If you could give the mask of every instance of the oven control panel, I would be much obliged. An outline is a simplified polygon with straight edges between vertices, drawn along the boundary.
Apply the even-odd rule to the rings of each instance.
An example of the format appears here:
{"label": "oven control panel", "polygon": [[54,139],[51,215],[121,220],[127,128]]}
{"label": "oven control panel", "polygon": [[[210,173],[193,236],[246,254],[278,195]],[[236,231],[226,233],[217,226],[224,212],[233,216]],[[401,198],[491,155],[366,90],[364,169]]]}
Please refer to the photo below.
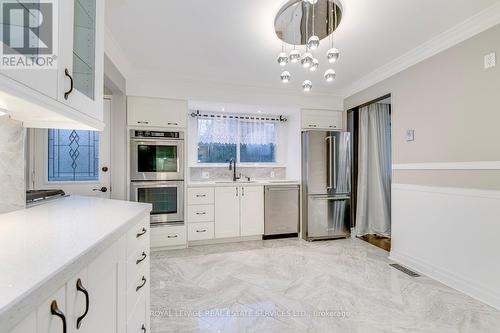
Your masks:
{"label": "oven control panel", "polygon": [[182,139],[182,133],[180,132],[164,131],[154,131],[134,130],[132,136],[135,138],[157,138],[162,139],[160,138],[177,139]]}

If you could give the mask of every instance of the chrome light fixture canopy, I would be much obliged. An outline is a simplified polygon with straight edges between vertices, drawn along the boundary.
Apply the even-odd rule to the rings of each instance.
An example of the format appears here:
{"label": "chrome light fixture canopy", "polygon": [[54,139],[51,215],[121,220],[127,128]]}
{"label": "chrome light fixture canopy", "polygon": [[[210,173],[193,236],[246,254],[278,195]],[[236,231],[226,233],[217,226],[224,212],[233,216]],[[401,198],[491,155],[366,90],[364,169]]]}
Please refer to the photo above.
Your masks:
{"label": "chrome light fixture canopy", "polygon": [[291,74],[287,71],[283,71],[280,77],[282,82],[284,83],[288,83],[289,82],[291,78]]}
{"label": "chrome light fixture canopy", "polygon": [[329,63],[335,63],[338,59],[340,54],[338,49],[336,48],[332,48],[327,51],[327,59]]}
{"label": "chrome light fixture canopy", "polygon": [[302,89],[303,87],[304,92],[308,92],[311,91],[312,87],[312,82],[309,80],[305,80],[302,84]]}
{"label": "chrome light fixture canopy", "polygon": [[336,73],[333,69],[329,69],[325,71],[324,76],[325,80],[328,82],[332,82],[336,77]]}
{"label": "chrome light fixture canopy", "polygon": [[285,52],[281,52],[278,56],[277,61],[281,67],[287,65],[289,60],[287,54]]}
{"label": "chrome light fixture canopy", "polygon": [[306,52],[302,58],[301,60],[301,64],[302,64],[304,68],[308,68],[312,65],[313,61],[313,57],[311,53],[307,52]]}

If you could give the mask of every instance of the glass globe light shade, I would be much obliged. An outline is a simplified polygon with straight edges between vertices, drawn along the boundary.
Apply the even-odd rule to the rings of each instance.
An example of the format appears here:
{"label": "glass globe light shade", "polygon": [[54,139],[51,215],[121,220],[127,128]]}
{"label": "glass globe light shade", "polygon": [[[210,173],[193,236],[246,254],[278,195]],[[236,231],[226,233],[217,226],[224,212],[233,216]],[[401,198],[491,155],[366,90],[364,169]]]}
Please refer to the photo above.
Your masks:
{"label": "glass globe light shade", "polygon": [[307,43],[309,49],[314,50],[318,48],[320,43],[320,40],[318,36],[314,35],[310,37]]}
{"label": "glass globe light shade", "polygon": [[288,58],[287,54],[283,52],[281,52],[278,57],[277,60],[280,66],[285,66],[287,64],[289,59]]}
{"label": "glass globe light shade", "polygon": [[336,72],[332,69],[328,69],[324,74],[325,80],[328,82],[332,82],[336,77]]}
{"label": "glass globe light shade", "polygon": [[302,89],[303,87],[304,92],[308,92],[311,91],[312,87],[312,82],[309,80],[305,80],[302,84]]}
{"label": "glass globe light shade", "polygon": [[288,83],[290,81],[291,75],[288,71],[284,71],[284,73],[283,71],[281,75],[280,78],[281,76],[281,81],[284,83]]}
{"label": "glass globe light shade", "polygon": [[291,63],[298,63],[301,57],[300,52],[297,50],[295,49],[291,51],[289,55],[289,60],[290,58]]}
{"label": "glass globe light shade", "polygon": [[313,58],[311,53],[307,52],[308,53],[305,53],[301,60],[301,64],[302,64],[304,68],[308,68],[312,65],[313,61]]}
{"label": "glass globe light shade", "polygon": [[335,48],[332,48],[327,51],[327,58],[329,63],[333,63],[337,61],[339,57],[339,50]]}
{"label": "glass globe light shade", "polygon": [[309,69],[309,70],[313,72],[317,70],[319,66],[319,61],[317,59],[313,59],[313,61]]}

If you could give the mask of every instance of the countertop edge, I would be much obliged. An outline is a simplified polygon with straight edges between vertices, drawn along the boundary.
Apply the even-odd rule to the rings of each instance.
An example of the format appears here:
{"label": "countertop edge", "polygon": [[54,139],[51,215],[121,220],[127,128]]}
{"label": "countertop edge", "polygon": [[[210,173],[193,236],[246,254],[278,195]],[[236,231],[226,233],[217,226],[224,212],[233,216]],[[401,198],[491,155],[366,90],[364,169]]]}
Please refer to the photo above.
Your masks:
{"label": "countertop edge", "polygon": [[263,180],[263,181],[256,180],[255,182],[222,182],[222,183],[214,181],[209,181],[205,182],[201,181],[200,182],[196,181],[188,182],[187,185],[188,188],[205,187],[219,187],[242,186],[278,186],[297,185],[301,185],[301,181],[297,180],[283,181],[267,181]]}
{"label": "countertop edge", "polygon": [[95,244],[89,248],[77,258],[68,262],[55,271],[43,281],[33,286],[33,288],[22,294],[14,301],[5,306],[0,311],[0,333],[8,333],[26,318],[31,313],[37,310],[38,306],[53,294],[64,284],[94,260],[106,249],[126,233],[131,227],[140,222],[145,216],[149,215],[150,208],[144,207],[141,211],[134,216],[130,218],[119,227],[95,242]]}

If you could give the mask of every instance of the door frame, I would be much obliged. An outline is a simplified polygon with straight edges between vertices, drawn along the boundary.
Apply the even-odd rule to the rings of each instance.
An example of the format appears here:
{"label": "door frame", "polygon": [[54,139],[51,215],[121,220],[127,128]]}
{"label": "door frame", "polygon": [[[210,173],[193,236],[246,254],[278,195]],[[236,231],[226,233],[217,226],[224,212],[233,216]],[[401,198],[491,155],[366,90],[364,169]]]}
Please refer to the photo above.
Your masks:
{"label": "door frame", "polygon": [[[99,133],[99,181],[48,181],[48,168],[47,164],[48,158],[48,129],[29,129],[28,150],[29,166],[29,176],[27,189],[51,189],[55,188],[62,189],[69,194],[77,195],[96,196],[106,198],[110,198],[112,189],[111,186],[111,167],[110,169],[111,155],[110,147],[111,141],[111,97],[106,95],[103,101],[103,115],[105,126],[104,130]],[[92,189],[103,187],[108,187],[108,191],[104,193],[99,191],[92,191]],[[101,171],[104,166],[109,167],[107,172]],[[109,103],[109,107],[104,107],[104,103]]]}

